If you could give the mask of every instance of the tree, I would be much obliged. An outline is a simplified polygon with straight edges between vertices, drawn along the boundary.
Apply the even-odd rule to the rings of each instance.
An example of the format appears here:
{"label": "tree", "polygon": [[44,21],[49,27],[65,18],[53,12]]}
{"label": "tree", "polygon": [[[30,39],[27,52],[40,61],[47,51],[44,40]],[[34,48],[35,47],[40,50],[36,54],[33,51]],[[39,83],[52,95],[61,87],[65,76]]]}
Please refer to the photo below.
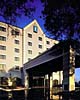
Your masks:
{"label": "tree", "polygon": [[30,6],[29,4],[35,1],[33,0],[2,0],[0,3],[0,16],[1,16],[5,19],[10,22],[15,22],[16,21],[16,17],[20,17],[21,14],[23,14],[29,17],[33,16],[32,15],[32,12],[35,11],[35,7]]}
{"label": "tree", "polygon": [[68,39],[74,39],[79,40],[80,38],[80,0],[52,0],[54,1],[50,0],[41,0],[43,4],[44,8],[42,12],[43,16],[44,21],[45,19],[45,23],[44,25],[47,31],[48,31],[53,35],[55,39],[61,39],[59,40]]}

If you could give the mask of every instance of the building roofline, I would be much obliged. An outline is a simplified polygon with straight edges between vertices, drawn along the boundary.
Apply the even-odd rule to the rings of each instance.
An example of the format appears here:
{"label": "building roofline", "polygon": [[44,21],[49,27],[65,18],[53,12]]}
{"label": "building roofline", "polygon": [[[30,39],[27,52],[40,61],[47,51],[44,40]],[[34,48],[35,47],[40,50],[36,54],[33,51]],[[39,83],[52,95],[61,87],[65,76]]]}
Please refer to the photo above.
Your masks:
{"label": "building roofline", "polygon": [[40,29],[43,34],[44,34],[44,33],[39,24],[37,20],[35,18],[34,20],[24,27],[23,29],[29,28],[33,23],[35,25],[36,23],[39,29]]}
{"label": "building roofline", "polygon": [[19,29],[24,29],[16,25],[14,25],[10,23],[2,21],[0,21],[2,23],[10,25],[14,27],[21,28]]}

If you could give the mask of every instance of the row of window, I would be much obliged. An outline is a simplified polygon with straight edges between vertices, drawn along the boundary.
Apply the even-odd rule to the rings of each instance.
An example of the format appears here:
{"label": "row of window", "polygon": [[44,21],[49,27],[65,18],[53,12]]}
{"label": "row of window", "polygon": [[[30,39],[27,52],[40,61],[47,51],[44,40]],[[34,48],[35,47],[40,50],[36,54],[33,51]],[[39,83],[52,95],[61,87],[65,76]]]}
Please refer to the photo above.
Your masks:
{"label": "row of window", "polygon": [[[28,42],[28,45],[31,46],[32,46],[32,42]],[[41,48],[42,48],[42,45],[39,44],[38,47]]]}
{"label": "row of window", "polygon": [[[17,34],[15,35],[19,35],[19,30],[17,29],[14,30],[13,28],[11,32],[13,35]],[[37,33],[38,32],[38,28],[35,24],[35,26],[33,26],[33,32]],[[0,31],[2,31],[6,32],[6,28],[2,26],[0,26]]]}
{"label": "row of window", "polygon": [[[6,37],[4,36],[0,36],[0,40],[2,41],[6,41]],[[19,40],[15,40],[14,42],[15,44],[19,44],[20,41]]]}
{"label": "row of window", "polygon": [[[32,38],[32,34],[28,33],[28,37],[31,38]],[[42,37],[38,37],[38,40],[41,41],[42,41]],[[50,44],[50,41],[46,41],[46,44]]]}
{"label": "row of window", "polygon": [[[32,50],[28,50],[28,54],[32,54]],[[41,53],[42,52],[39,52],[39,56]]]}
{"label": "row of window", "polygon": [[[3,70],[5,70],[6,66],[6,64],[0,64],[0,71]],[[15,65],[14,69],[17,70],[19,70],[19,66],[17,66]]]}
{"label": "row of window", "polygon": [[[0,59],[6,59],[6,55],[0,55]],[[19,57],[15,57],[14,59],[15,61],[19,61],[21,59]]]}
{"label": "row of window", "polygon": [[[6,50],[6,46],[0,45],[0,50]],[[13,50],[17,53],[19,53],[20,50],[17,48],[16,48]]]}
{"label": "row of window", "polygon": [[[2,36],[0,36],[0,40],[2,41],[6,41],[6,37]],[[15,44],[19,44],[19,40],[15,40]],[[42,37],[37,38],[41,41],[42,41]],[[48,41],[46,41],[46,44],[50,44],[50,42]],[[29,45],[32,45],[31,42],[28,42]],[[31,37],[31,34],[28,35]]]}
{"label": "row of window", "polygon": [[0,31],[2,31],[6,32],[6,28],[1,26],[0,27]]}
{"label": "row of window", "polygon": [[[12,35],[19,35],[19,33],[20,33],[18,29],[14,29],[16,30],[12,29],[11,31]],[[6,28],[2,26],[0,26],[0,31],[2,31],[6,32]]]}

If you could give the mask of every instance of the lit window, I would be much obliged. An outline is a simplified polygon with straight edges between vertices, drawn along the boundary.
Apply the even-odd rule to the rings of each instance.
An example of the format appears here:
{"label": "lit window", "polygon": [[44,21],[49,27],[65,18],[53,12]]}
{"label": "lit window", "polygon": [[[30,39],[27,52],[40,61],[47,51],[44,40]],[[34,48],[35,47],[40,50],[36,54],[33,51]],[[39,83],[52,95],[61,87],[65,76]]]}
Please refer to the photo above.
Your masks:
{"label": "lit window", "polygon": [[6,59],[6,55],[0,55],[0,59]]}
{"label": "lit window", "polygon": [[6,46],[4,46],[0,45],[0,50],[6,50]]}
{"label": "lit window", "polygon": [[15,61],[19,61],[19,57],[15,57]]}
{"label": "lit window", "polygon": [[0,40],[2,41],[6,41],[6,37],[2,36],[0,36]]}
{"label": "lit window", "polygon": [[28,54],[32,54],[32,50],[28,50]]}
{"label": "lit window", "polygon": [[0,27],[0,31],[2,31],[6,32],[6,28],[1,26]]}
{"label": "lit window", "polygon": [[31,46],[32,46],[32,42],[28,42],[28,45]]}
{"label": "lit window", "polygon": [[39,48],[42,48],[42,45],[38,45]]}
{"label": "lit window", "polygon": [[4,71],[6,67],[6,64],[0,64],[0,71]]}
{"label": "lit window", "polygon": [[50,44],[50,42],[48,41],[45,42],[48,44]]}
{"label": "lit window", "polygon": [[19,44],[19,40],[15,40],[15,44]]}
{"label": "lit window", "polygon": [[18,53],[19,53],[19,49],[15,48],[15,52]]}
{"label": "lit window", "polygon": [[38,37],[38,40],[41,41],[42,41],[42,37]]}
{"label": "lit window", "polygon": [[32,38],[32,34],[28,33],[28,37],[31,38]]}
{"label": "lit window", "polygon": [[38,27],[37,26],[33,26],[33,32],[37,33],[38,31]]}

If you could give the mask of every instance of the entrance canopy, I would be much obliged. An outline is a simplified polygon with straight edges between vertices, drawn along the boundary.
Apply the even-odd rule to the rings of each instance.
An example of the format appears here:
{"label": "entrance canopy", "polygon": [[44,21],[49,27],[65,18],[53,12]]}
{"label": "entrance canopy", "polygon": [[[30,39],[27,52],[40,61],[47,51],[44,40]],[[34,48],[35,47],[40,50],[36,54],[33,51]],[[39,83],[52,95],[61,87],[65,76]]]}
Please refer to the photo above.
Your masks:
{"label": "entrance canopy", "polygon": [[40,55],[34,59],[33,59],[27,63],[24,64],[24,69],[30,73],[31,74],[35,74],[33,75],[40,74],[38,75],[45,74],[49,73],[63,70],[63,58],[65,55],[69,55],[70,47],[71,46],[74,50],[75,48],[75,66],[77,69],[80,65],[80,43],[72,40],[73,41],[66,40],[68,41],[62,41],[57,44],[45,52]]}

